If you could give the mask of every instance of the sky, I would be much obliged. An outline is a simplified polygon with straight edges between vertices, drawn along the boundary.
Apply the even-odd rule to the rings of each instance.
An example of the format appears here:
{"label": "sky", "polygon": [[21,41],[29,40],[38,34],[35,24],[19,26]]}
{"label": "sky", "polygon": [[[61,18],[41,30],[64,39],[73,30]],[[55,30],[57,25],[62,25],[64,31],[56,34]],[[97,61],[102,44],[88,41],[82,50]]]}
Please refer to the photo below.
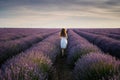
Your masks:
{"label": "sky", "polygon": [[6,27],[11,27],[20,28],[18,27],[27,28],[59,28],[63,27],[68,28],[120,28],[120,0],[0,0],[0,26],[1,28]]}

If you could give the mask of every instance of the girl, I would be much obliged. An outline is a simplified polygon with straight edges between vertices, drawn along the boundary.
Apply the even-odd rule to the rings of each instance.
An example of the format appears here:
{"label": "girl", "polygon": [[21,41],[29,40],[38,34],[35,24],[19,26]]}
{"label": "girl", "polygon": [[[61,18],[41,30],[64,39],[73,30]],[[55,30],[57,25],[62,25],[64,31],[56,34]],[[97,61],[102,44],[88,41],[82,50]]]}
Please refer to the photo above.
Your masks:
{"label": "girl", "polygon": [[67,40],[67,34],[66,29],[62,28],[60,35],[61,39],[60,44],[62,51],[62,57],[64,54],[65,50],[67,46],[68,41]]}

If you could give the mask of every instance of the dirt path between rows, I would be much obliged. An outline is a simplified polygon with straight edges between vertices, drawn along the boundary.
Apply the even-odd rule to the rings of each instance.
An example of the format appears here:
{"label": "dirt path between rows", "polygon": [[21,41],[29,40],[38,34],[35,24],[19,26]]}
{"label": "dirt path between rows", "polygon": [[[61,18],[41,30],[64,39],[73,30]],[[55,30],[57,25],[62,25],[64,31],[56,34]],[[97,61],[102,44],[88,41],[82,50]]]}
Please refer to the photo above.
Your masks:
{"label": "dirt path between rows", "polygon": [[51,72],[50,71],[49,79],[47,80],[73,80],[72,73],[72,69],[69,69],[71,68],[67,65],[66,61],[66,57],[68,56],[62,56],[64,57],[59,56],[56,58],[55,65],[54,63],[53,68]]}

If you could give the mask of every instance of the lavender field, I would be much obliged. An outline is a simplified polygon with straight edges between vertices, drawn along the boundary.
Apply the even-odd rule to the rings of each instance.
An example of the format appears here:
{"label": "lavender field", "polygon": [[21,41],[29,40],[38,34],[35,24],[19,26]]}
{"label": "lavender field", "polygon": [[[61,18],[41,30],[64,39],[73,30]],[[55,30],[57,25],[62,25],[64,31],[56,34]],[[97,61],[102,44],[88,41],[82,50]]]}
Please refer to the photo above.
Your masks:
{"label": "lavender field", "polygon": [[38,28],[34,29],[20,28],[21,29],[13,28],[1,28],[0,31],[0,80],[120,80],[120,29],[71,29],[67,29],[68,37],[68,43],[67,48],[65,51],[65,55],[61,57],[60,40],[60,33],[61,29],[42,29]]}

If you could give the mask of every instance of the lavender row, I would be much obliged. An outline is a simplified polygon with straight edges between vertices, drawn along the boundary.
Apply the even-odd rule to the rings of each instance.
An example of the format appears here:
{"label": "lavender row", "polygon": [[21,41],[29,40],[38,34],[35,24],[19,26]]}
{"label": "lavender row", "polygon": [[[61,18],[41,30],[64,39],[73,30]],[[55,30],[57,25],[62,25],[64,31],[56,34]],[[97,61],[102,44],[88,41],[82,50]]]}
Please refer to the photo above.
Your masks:
{"label": "lavender row", "polygon": [[58,33],[53,35],[52,35],[47,38],[44,40],[33,46],[33,47],[26,51],[20,54],[15,57],[14,57],[10,60],[9,60],[3,65],[2,66],[0,73],[1,71],[1,80],[47,80],[48,71],[49,71],[52,65],[55,60],[56,56],[58,55],[60,51],[59,44],[58,45],[59,41],[59,38]]}
{"label": "lavender row", "polygon": [[[98,34],[103,36],[106,36],[111,38],[113,38],[117,40],[120,40],[120,35],[117,34],[112,34],[112,33],[106,33],[102,31],[95,31],[95,30],[91,31],[90,29],[89,31],[86,32],[89,32],[94,34]],[[85,30],[86,31],[86,30]]]}
{"label": "lavender row", "polygon": [[105,29],[78,29],[80,30],[89,32],[93,32],[104,33],[116,35],[120,35],[120,28],[113,28],[115,29],[109,28],[110,29],[107,28]]}
{"label": "lavender row", "polygon": [[26,53],[20,53],[22,54],[18,56],[14,58],[13,58],[3,65],[3,67],[1,71],[1,72],[0,76],[1,75],[0,79],[3,80],[45,80],[46,76],[47,76],[47,72],[48,72],[52,64],[51,60],[45,56],[41,54],[44,54],[41,52],[36,53],[32,52],[30,53],[24,52]]}
{"label": "lavender row", "polygon": [[106,53],[109,53],[114,56],[118,58],[120,58],[120,53],[119,55],[120,49],[120,41],[116,40],[103,36],[90,33],[77,30],[74,31],[76,32],[81,36],[85,38],[94,44],[95,44],[100,48]]}
{"label": "lavender row", "polygon": [[[94,51],[96,52],[91,52],[93,51],[86,53],[88,54],[84,54],[82,53],[81,58],[80,56],[79,60],[76,61],[75,66],[73,70],[73,72],[74,80],[119,80],[120,78],[120,61],[115,61],[117,60],[113,57],[109,55],[104,54],[99,50]],[[75,48],[73,48],[70,46],[73,46],[73,43],[75,47],[78,45],[80,45],[84,43],[84,40],[86,43],[85,38],[82,42],[81,40],[83,39],[78,38],[81,36],[77,35],[77,36],[74,34],[77,34],[72,31],[70,33],[70,29],[68,33],[69,39],[69,45],[68,49],[70,47],[72,48],[69,49],[71,53],[74,49],[74,51],[78,50]],[[74,58],[78,57],[81,54],[81,53],[82,52],[78,51],[77,54],[80,54],[78,55],[75,54],[77,53],[75,52],[71,54],[75,55],[77,55]],[[84,50],[87,50],[87,44],[85,49],[84,47]],[[68,60],[68,61],[72,59],[70,57]],[[91,43],[87,42],[88,45]],[[80,50],[80,46],[78,47],[79,49]],[[75,36],[77,37],[75,39]],[[80,41],[81,43],[81,44],[79,43]],[[69,55],[68,53],[68,58],[69,56]],[[85,47],[85,44],[84,45]]]}
{"label": "lavender row", "polygon": [[[40,34],[40,33],[43,33],[46,32],[50,30],[51,31],[51,30],[55,30],[55,29],[22,29],[20,28],[20,29],[14,29],[14,28],[10,29],[9,28],[8,29],[6,28],[6,29],[0,29],[1,32],[0,32],[1,35],[0,35],[0,42],[4,43],[3,42],[10,41],[10,40],[20,39],[20,38],[26,37],[26,36],[35,35],[35,34]],[[57,30],[57,29],[56,29]]]}
{"label": "lavender row", "polygon": [[9,58],[21,52],[22,51],[23,51],[30,47],[34,44],[40,41],[46,37],[56,32],[57,31],[49,31],[48,33],[44,32],[45,33],[30,36],[17,40],[15,40],[3,43],[0,44],[0,65],[2,63]]}
{"label": "lavender row", "polygon": [[4,29],[0,29],[0,35],[1,33],[0,38],[0,42],[2,42],[12,40],[18,39],[24,37],[28,36],[29,35],[35,34],[43,31],[41,30],[39,30],[39,31],[35,29],[36,30],[32,29],[20,29],[22,28],[18,29],[10,28],[6,28]]}
{"label": "lavender row", "polygon": [[120,80],[120,61],[118,61],[113,57],[112,56],[97,52],[98,53],[92,53],[82,56],[77,62],[73,71],[74,76],[74,80]]}
{"label": "lavender row", "polygon": [[[59,33],[55,33],[57,34],[54,34],[48,37],[41,42],[39,43],[35,46],[28,50],[28,51],[32,52],[33,51],[37,53],[38,52],[43,52],[45,56],[49,57],[52,61],[53,63],[55,60],[57,55],[60,54],[60,42]],[[51,52],[53,53],[50,53]]]}
{"label": "lavender row", "polygon": [[105,35],[105,36],[116,39],[116,40],[120,40],[120,35],[114,34],[101,33],[95,32],[95,34]]}
{"label": "lavender row", "polygon": [[[24,35],[25,34],[25,35],[30,35],[35,33],[44,32],[44,31],[48,31],[48,30],[57,30],[57,29],[44,29],[44,28],[0,28],[0,34],[4,35],[5,34],[13,33],[14,34],[15,33],[23,34]],[[35,32],[33,33],[33,32]],[[1,36],[1,35],[0,36]]]}
{"label": "lavender row", "polygon": [[85,39],[81,37],[77,34],[71,30],[69,30],[68,33],[68,37],[69,39],[67,53],[68,51],[67,63],[72,67],[74,67],[75,62],[82,56],[87,54],[91,52],[101,52],[101,50],[100,50],[95,46],[92,44],[91,44]]}
{"label": "lavender row", "polygon": [[1,34],[0,38],[0,42],[5,42],[11,40],[19,39],[27,36],[28,35],[25,35],[17,33],[12,33],[4,34],[5,33]]}

